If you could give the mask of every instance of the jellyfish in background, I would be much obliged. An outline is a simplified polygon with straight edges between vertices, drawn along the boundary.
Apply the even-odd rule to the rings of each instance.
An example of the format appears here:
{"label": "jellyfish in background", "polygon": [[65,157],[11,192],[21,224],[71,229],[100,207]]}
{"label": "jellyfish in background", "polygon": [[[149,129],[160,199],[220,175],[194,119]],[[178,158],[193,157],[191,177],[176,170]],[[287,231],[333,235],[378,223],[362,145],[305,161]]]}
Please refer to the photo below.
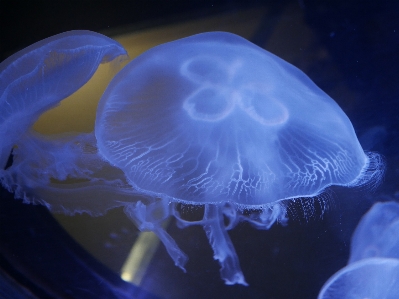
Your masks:
{"label": "jellyfish in background", "polygon": [[352,263],[366,258],[379,257],[386,257],[399,259],[399,204],[395,202],[387,202],[383,203],[379,202],[374,204],[370,210],[360,221],[352,237],[350,257],[348,263]]}
{"label": "jellyfish in background", "polygon": [[63,99],[72,94],[87,82],[94,74],[99,64],[111,61],[118,57],[122,59],[127,58],[127,54],[123,47],[112,39],[97,33],[88,31],[70,31],[47,38],[32,45],[11,56],[0,64],[0,134],[1,138],[0,147],[0,167],[4,168],[13,146],[17,141],[33,124],[42,113],[55,106]]}
{"label": "jellyfish in background", "polygon": [[[50,210],[69,214],[85,212],[96,215],[116,206],[124,206],[125,212],[141,230],[153,231],[160,238],[176,265],[183,269],[188,258],[161,225],[170,215],[175,217],[179,226],[202,225],[214,251],[214,257],[221,265],[221,276],[227,284],[246,284],[237,256],[227,231],[245,220],[260,229],[267,229],[276,222],[286,223],[286,203],[298,197],[315,197],[330,185],[355,186],[367,183],[377,184],[385,167],[377,153],[364,153],[358,141],[351,123],[339,106],[299,70],[281,59],[236,35],[222,32],[210,32],[196,35],[155,47],[132,61],[114,77],[99,102],[94,133],[63,136],[44,137],[32,132],[25,133],[18,139],[2,147],[8,150],[15,144],[13,165],[0,174],[4,186],[26,201],[45,204]],[[204,214],[202,220],[188,221],[178,208],[183,205],[204,205]],[[114,57],[125,54],[114,48]],[[68,185],[63,181],[70,178],[77,179]],[[24,126],[21,131],[25,132],[28,126]],[[61,63],[60,72],[65,73]]]}
{"label": "jellyfish in background", "polygon": [[399,297],[399,260],[391,258],[379,258],[368,258],[348,265],[333,275],[326,283],[319,294],[318,299],[371,299],[375,298],[382,299],[395,299]]}
{"label": "jellyfish in background", "polygon": [[395,202],[378,203],[378,201],[363,217],[359,223],[352,237],[351,246],[351,252],[348,265],[333,275],[324,285],[318,297],[320,299],[370,298],[389,299],[399,298],[399,204]]}
{"label": "jellyfish in background", "polygon": [[[74,134],[51,136],[43,136],[29,129],[43,112],[55,106],[62,100],[73,93],[86,83],[94,74],[99,64],[111,62],[120,63],[128,58],[126,51],[119,43],[103,35],[88,31],[69,31],[47,38],[32,45],[11,56],[0,64],[0,168],[4,168],[13,148],[14,164],[6,170],[0,169],[0,179],[3,186],[25,202],[45,205],[52,211],[70,214],[86,212],[95,215],[102,214],[116,205],[110,201],[99,201],[93,205],[93,199],[110,191],[110,186],[123,184],[124,179],[120,172],[109,171],[100,178],[96,177],[97,172],[109,168],[96,153],[96,142],[93,134]],[[74,177],[81,178],[80,183],[71,185],[58,183]]]}

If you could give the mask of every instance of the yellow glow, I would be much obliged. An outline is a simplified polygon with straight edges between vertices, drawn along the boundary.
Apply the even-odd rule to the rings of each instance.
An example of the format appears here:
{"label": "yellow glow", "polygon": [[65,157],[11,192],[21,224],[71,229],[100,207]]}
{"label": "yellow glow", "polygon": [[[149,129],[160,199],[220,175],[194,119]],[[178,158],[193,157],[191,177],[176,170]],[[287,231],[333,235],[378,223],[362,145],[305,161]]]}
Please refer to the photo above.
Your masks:
{"label": "yellow glow", "polygon": [[160,242],[158,238],[154,233],[150,232],[142,232],[137,239],[130,252],[122,268],[121,274],[121,278],[126,281],[130,282],[137,285],[140,285],[141,281],[152,258]]}
{"label": "yellow glow", "polygon": [[43,134],[54,134],[68,132],[90,132],[94,130],[94,126],[97,104],[109,82],[118,71],[113,62],[108,64],[101,64],[94,75],[86,84],[73,94],[62,101],[61,101],[60,105],[42,114],[33,127],[33,129]]}

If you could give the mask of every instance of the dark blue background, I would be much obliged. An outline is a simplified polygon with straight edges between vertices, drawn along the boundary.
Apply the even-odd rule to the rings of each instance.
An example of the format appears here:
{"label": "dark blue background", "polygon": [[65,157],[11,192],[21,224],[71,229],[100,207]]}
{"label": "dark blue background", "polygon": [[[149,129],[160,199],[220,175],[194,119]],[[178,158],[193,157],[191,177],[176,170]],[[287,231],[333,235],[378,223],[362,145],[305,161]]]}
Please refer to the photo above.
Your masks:
{"label": "dark blue background", "polygon": [[[178,240],[190,240],[178,244],[192,258],[187,265],[188,274],[181,273],[174,265],[163,248],[158,250],[149,270],[152,274],[145,283],[161,290],[166,298],[315,298],[324,282],[335,272],[346,264],[349,253],[350,237],[359,220],[375,201],[399,200],[399,119],[398,115],[399,83],[399,1],[350,1],[346,0],[320,1],[164,1],[147,0],[143,1],[97,1],[0,2],[0,60],[38,40],[67,30],[84,29],[99,31],[130,24],[140,28],[217,13],[262,4],[269,6],[274,18],[283,18],[284,6],[292,2],[302,11],[305,22],[316,34],[316,42],[327,49],[330,60],[314,61],[307,75],[328,94],[341,84],[354,93],[351,104],[346,103],[345,96],[334,97],[350,118],[361,141],[368,146],[367,150],[377,151],[383,155],[387,165],[385,178],[379,188],[372,193],[368,189],[331,188],[329,206],[323,215],[317,204],[314,216],[308,217],[307,200],[290,205],[290,220],[287,227],[275,225],[268,231],[258,231],[246,224],[241,224],[230,233],[241,263],[242,269],[251,287],[225,286],[219,276],[219,265],[211,259],[212,252],[205,235],[200,227],[193,227],[183,230],[171,226],[169,233]],[[80,248],[58,225],[44,207],[23,205],[3,190],[0,202],[0,289],[7,293],[10,288],[20,288],[19,292],[8,293],[9,298],[26,298],[27,294],[33,298],[128,298],[127,293],[132,294],[132,298],[145,298],[149,295],[121,281],[119,276],[105,268]],[[273,29],[273,22],[264,19],[267,29],[260,27],[252,41],[258,43],[266,41]],[[76,221],[91,221],[95,225],[101,225],[102,217],[89,219],[79,215]],[[120,225],[126,225],[136,230],[125,218]],[[376,127],[376,133],[367,135]],[[104,236],[112,232],[104,231]],[[122,210],[113,212],[123,214]]]}

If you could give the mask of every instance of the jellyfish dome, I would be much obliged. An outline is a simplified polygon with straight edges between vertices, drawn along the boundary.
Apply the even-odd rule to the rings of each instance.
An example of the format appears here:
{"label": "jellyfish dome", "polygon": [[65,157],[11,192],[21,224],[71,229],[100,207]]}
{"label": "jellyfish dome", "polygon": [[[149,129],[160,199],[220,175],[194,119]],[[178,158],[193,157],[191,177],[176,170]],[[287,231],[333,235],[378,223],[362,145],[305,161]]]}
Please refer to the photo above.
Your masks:
{"label": "jellyfish dome", "polygon": [[[232,228],[240,220],[249,221],[256,227],[266,229],[276,221],[286,222],[285,208],[279,203],[286,199],[317,196],[329,185],[356,186],[379,176],[379,155],[364,154],[349,119],[336,103],[299,70],[281,59],[236,35],[222,32],[212,32],[193,36],[158,46],[146,52],[131,62],[111,81],[99,103],[96,119],[95,133],[99,153],[113,165],[123,170],[134,189],[148,197],[162,200],[156,209],[154,203],[131,206],[125,210],[142,229],[153,229],[158,220],[150,213],[164,204],[163,210],[176,216],[181,227],[195,224],[184,220],[173,209],[173,203],[205,205],[204,219],[195,223],[204,227],[217,259],[221,265],[221,275],[227,284],[246,283],[239,267],[239,262],[226,230]],[[174,242],[164,235],[163,241],[176,264],[184,269],[185,257]],[[239,212],[243,209],[262,209],[248,217]],[[223,217],[229,218],[229,226],[224,226]]]}
{"label": "jellyfish dome", "polygon": [[100,152],[113,164],[124,170],[132,185],[142,192],[192,204],[231,202],[244,206],[263,205],[284,199],[315,196],[329,185],[356,185],[369,167],[369,159],[362,149],[349,119],[336,103],[299,70],[281,59],[240,37],[228,33],[217,32],[200,34],[156,47],[148,51],[133,61],[112,80],[99,104],[96,122],[96,135]]}

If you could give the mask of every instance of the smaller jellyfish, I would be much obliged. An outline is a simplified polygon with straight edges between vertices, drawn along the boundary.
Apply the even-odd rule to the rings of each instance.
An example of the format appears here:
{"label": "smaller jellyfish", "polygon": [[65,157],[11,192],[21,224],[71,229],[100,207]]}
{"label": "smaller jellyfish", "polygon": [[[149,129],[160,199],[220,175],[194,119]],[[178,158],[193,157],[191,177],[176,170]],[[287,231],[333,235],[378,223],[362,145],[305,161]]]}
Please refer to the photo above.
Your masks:
{"label": "smaller jellyfish", "polygon": [[[103,213],[109,206],[106,200],[96,206],[85,191],[90,189],[90,196],[98,196],[108,192],[109,188],[102,182],[106,180],[116,182],[115,171],[99,178],[95,176],[99,170],[108,167],[97,154],[94,134],[69,134],[62,136],[43,136],[30,129],[33,124],[43,112],[56,106],[62,100],[76,91],[92,77],[100,64],[113,62],[117,65],[128,58],[126,50],[117,42],[101,34],[83,30],[75,30],[62,33],[42,40],[12,55],[0,64],[0,181],[5,188],[27,203],[39,203],[45,205],[54,212],[62,212],[70,214],[85,211],[93,215]],[[69,177],[88,178],[89,182],[77,184],[72,188],[66,184],[53,184],[52,180],[62,181]],[[13,165],[6,170],[4,168],[12,149],[13,151]]]}
{"label": "smaller jellyfish", "polygon": [[373,299],[394,299],[399,298],[399,260],[391,258],[383,258],[378,257],[364,259],[350,264],[333,275],[325,284],[319,294],[318,299],[364,299],[368,298]]}
{"label": "smaller jellyfish", "polygon": [[376,203],[363,217],[359,223],[352,237],[351,246],[351,252],[348,265],[336,273],[324,284],[318,298],[323,299],[366,298],[399,298],[399,204],[395,202],[387,202],[383,203]]}
{"label": "smaller jellyfish", "polygon": [[86,83],[93,75],[100,63],[110,62],[118,57],[122,60],[127,58],[127,54],[124,48],[117,42],[103,35],[93,32],[80,30],[61,33],[35,43],[9,57],[0,64],[0,168],[4,168],[13,147],[17,141],[33,124],[43,112],[57,105],[60,101],[73,93]]}
{"label": "smaller jellyfish", "polygon": [[399,259],[399,204],[394,202],[378,202],[363,216],[356,229],[352,237],[350,258],[348,264],[362,259],[374,257],[386,257]]}

